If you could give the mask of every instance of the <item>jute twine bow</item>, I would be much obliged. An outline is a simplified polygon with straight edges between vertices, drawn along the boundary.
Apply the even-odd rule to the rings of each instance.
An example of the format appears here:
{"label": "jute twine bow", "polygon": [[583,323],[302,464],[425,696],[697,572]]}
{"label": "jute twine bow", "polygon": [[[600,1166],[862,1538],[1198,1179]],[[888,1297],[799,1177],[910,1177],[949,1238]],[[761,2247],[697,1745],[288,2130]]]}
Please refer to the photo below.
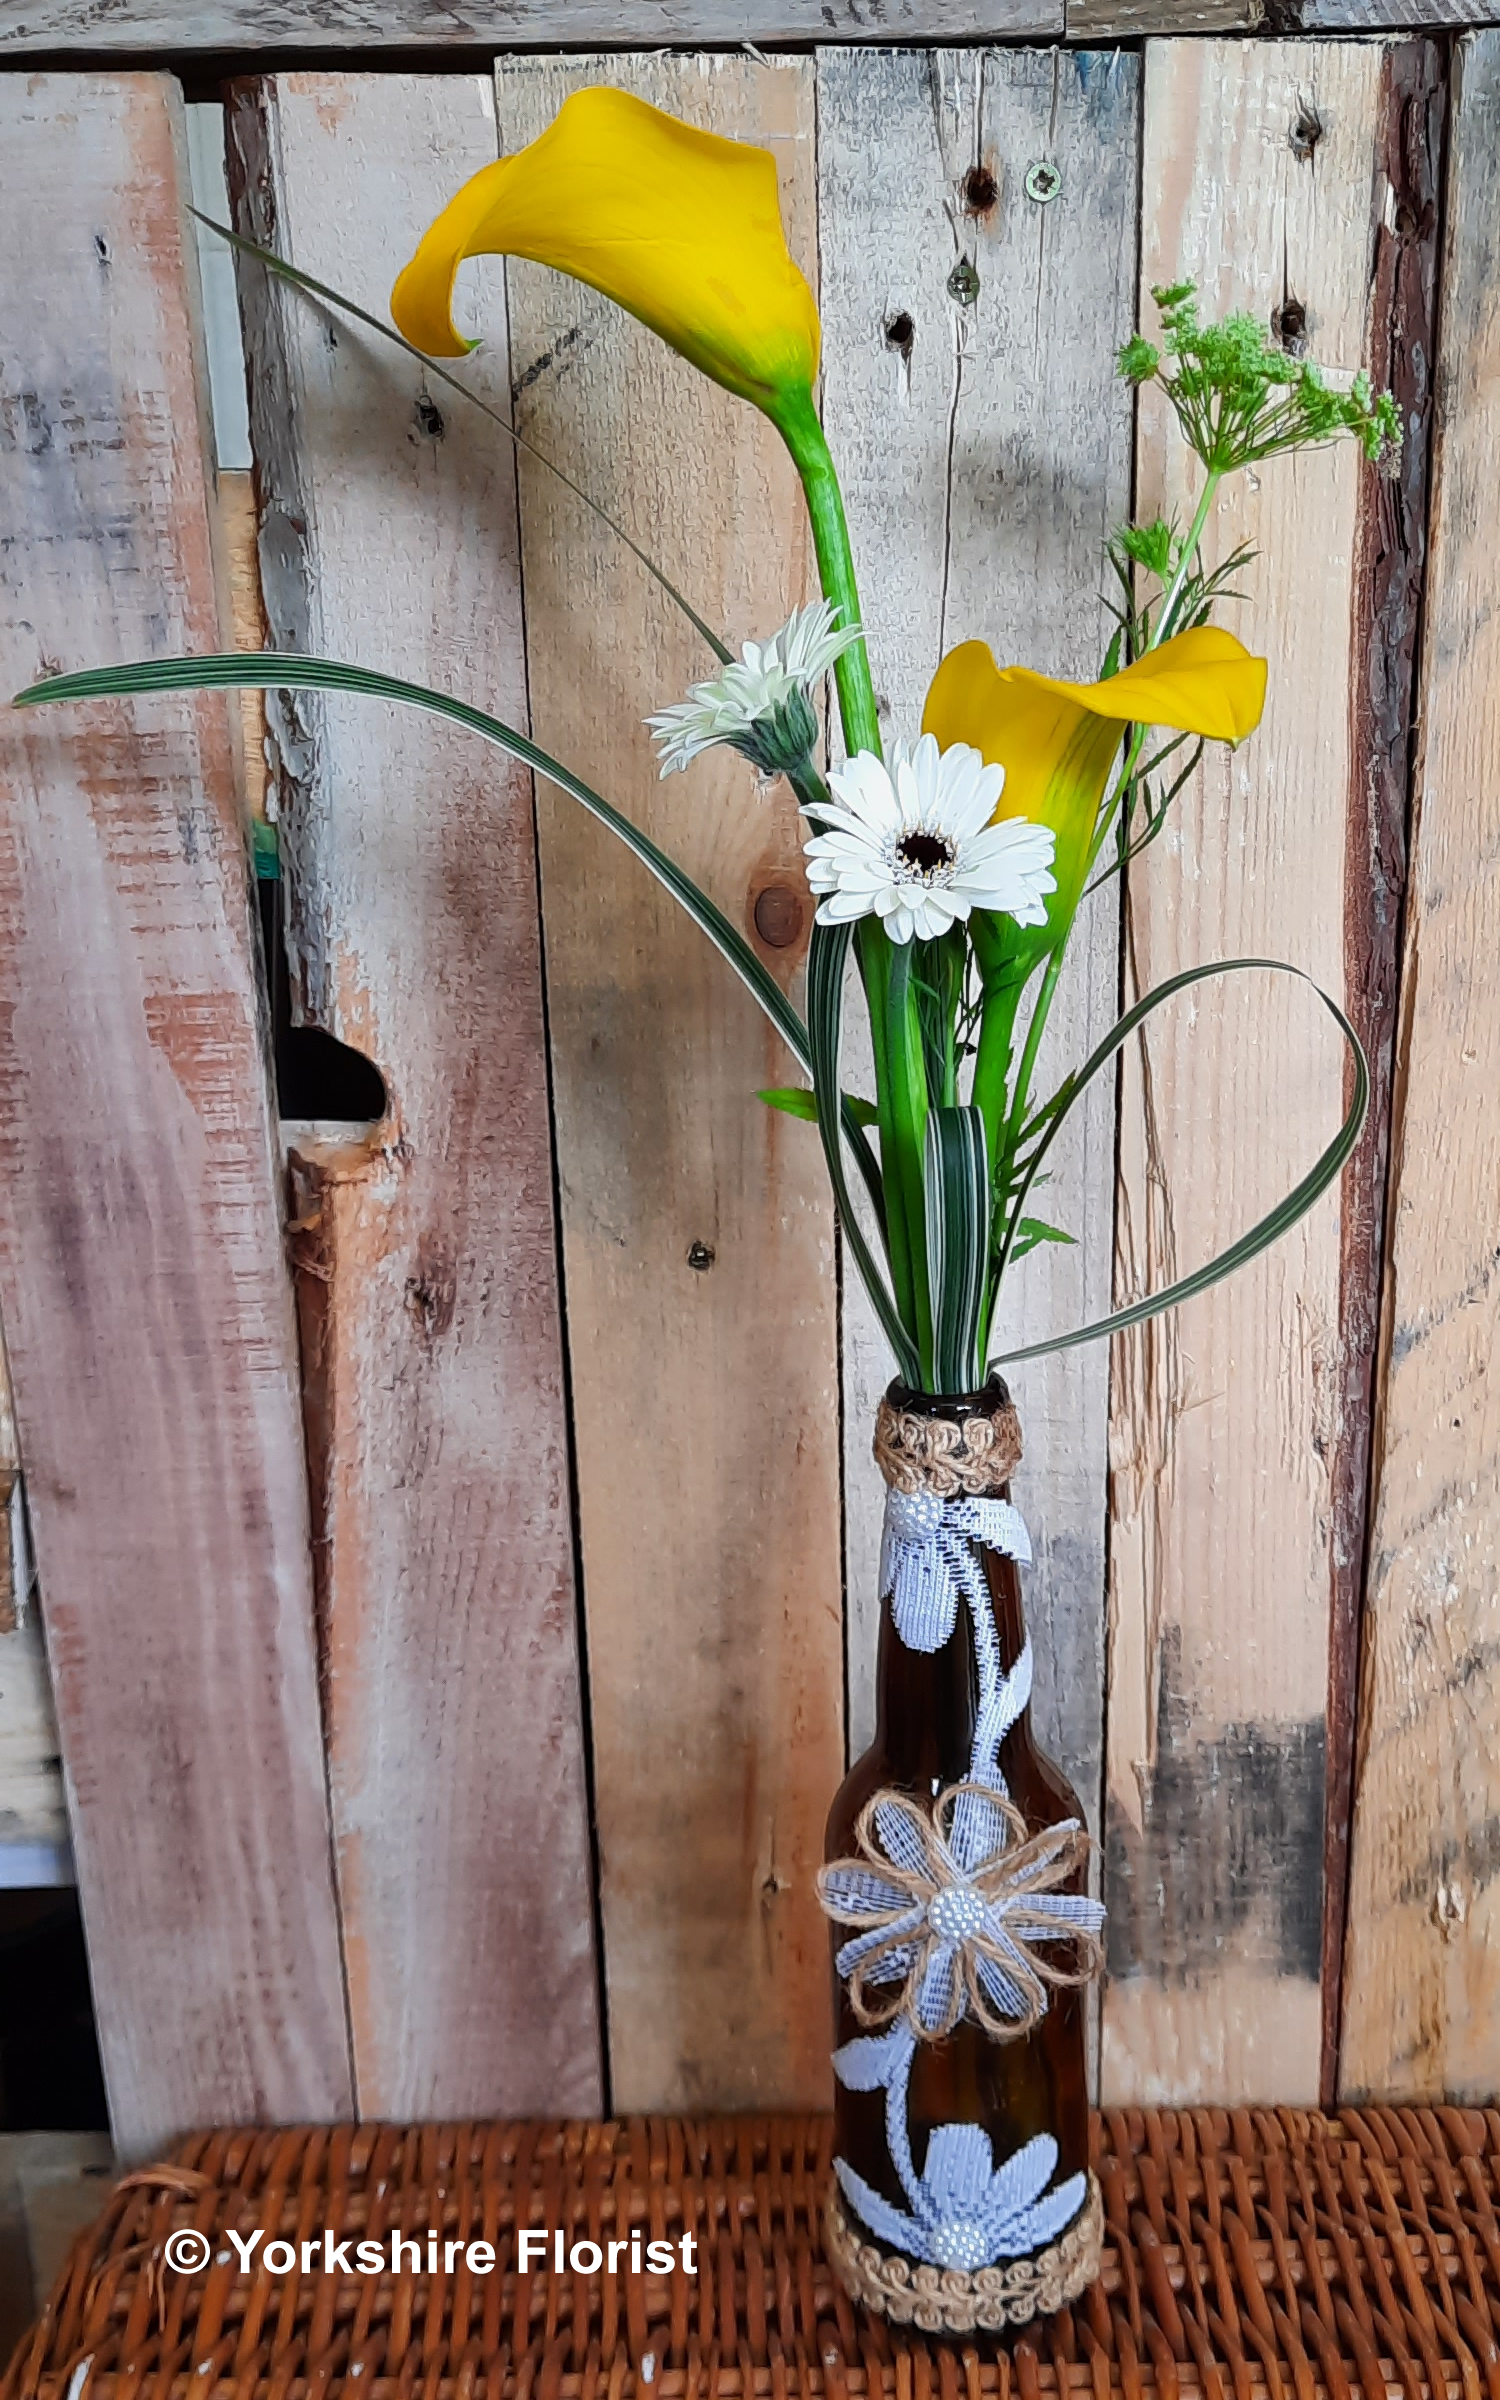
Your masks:
{"label": "jute twine bow", "polygon": [[1020,1462],[1022,1449],[1018,1414],[1010,1401],[998,1401],[993,1413],[971,1415],[958,1422],[898,1409],[886,1398],[879,1404],[873,1448],[875,1459],[888,1486],[907,1495],[925,1490],[943,1498],[959,1496],[979,1497],[1000,1492]]}
{"label": "jute twine bow", "polygon": [[[903,2016],[922,2041],[941,2040],[967,2014],[995,2040],[1010,2041],[1031,2033],[1047,2010],[1049,1988],[1078,1987],[1102,1968],[1102,1904],[1061,1888],[1082,1876],[1091,1840],[1076,1819],[1030,1834],[1023,1814],[1007,1796],[979,1783],[963,1782],[944,1789],[931,1808],[891,1788],[865,1804],[854,1831],[858,1856],[823,1868],[819,1878],[820,1900],[831,1920],[860,1930],[838,1956],[855,2016],[865,2027],[880,2028]],[[1041,1953],[1040,1944],[1065,1948],[1061,1960]]]}

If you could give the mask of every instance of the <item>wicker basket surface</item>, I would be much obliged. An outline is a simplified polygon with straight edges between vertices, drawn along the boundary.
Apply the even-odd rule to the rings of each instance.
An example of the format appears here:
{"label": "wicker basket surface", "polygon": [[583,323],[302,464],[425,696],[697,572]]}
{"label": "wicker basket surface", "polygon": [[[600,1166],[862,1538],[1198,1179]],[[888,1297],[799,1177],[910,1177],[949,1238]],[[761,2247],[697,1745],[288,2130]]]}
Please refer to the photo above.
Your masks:
{"label": "wicker basket surface", "polygon": [[[43,2316],[12,2361],[2,2400],[325,2400],[647,2400],[805,2400],[1033,2400],[1037,2393],[1207,2395],[1207,2400],[1420,2400],[1423,2393],[1500,2400],[1500,2111],[1438,2110],[1116,2112],[1097,2121],[1095,2155],[1107,2212],[1104,2276],[1077,2305],[1016,2335],[948,2343],[898,2331],[855,2310],[825,2264],[819,2235],[831,2129],[823,2117],[221,2131],[188,2139],[168,2163],[128,2176],[73,2251]],[[232,2228],[301,2243],[324,2232],[386,2241],[393,2231],[493,2243],[498,2265],[482,2275],[457,2258],[452,2273],[243,2272],[223,2237]],[[699,2272],[664,2275],[515,2272],[516,2226],[569,2227],[569,2240],[697,2235]],[[188,2225],[215,2237],[208,2271],[179,2275],[164,2264],[168,2234]]]}

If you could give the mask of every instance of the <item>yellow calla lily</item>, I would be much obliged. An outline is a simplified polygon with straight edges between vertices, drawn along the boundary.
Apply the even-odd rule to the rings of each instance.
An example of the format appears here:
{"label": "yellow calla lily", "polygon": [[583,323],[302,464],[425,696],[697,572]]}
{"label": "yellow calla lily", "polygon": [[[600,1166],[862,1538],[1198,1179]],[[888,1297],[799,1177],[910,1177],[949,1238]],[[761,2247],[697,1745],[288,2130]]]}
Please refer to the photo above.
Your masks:
{"label": "yellow calla lily", "polygon": [[478,254],[512,254],[554,267],[599,290],[633,314],[712,379],[779,419],[786,404],[805,406],[818,369],[820,326],[813,295],[787,249],[780,214],[775,161],[768,150],[701,131],[616,88],[590,87],[571,95],[547,130],[522,151],[487,166],[467,182],[429,229],[394,286],[390,308],[399,331],[430,356],[457,356],[471,348],[451,323],[451,292],[460,261]]}
{"label": "yellow calla lily", "polygon": [[1039,954],[1066,928],[1078,904],[1098,815],[1126,723],[1165,728],[1235,744],[1255,729],[1263,710],[1267,667],[1224,629],[1202,626],[1177,635],[1110,678],[1086,684],[1048,677],[1021,667],[999,668],[986,644],[976,640],[957,647],[942,661],[927,696],[922,725],[944,748],[961,741],[978,747],[987,763],[1004,765],[1007,777],[995,819],[1024,818],[1053,828],[1058,843],[1054,865],[1058,888],[1049,907],[1049,928],[1026,947]]}

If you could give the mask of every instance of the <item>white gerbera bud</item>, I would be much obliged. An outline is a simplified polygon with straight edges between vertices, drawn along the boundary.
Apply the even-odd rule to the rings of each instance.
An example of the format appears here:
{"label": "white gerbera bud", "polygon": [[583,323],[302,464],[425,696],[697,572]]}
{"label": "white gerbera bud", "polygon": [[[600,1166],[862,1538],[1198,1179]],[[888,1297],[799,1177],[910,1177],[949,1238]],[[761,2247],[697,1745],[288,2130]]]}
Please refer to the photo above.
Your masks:
{"label": "white gerbera bud", "polygon": [[717,677],[692,686],[686,699],[646,719],[662,757],[661,776],[684,770],[699,753],[722,743],[736,748],[765,772],[781,772],[812,751],[817,727],[806,698],[810,689],[860,636],[859,626],[837,627],[835,604],[821,600],[797,611],[766,644],[746,643],[740,660],[727,664]]}
{"label": "white gerbera bud", "polygon": [[912,748],[894,744],[889,767],[871,752],[861,752],[828,777],[834,803],[817,811],[820,830],[805,846],[810,888],[822,897],[817,918],[826,925],[878,914],[891,941],[934,940],[976,909],[1010,914],[1026,926],[1046,923],[1046,896],[1057,888],[1051,871],[1056,835],[1025,819],[991,822],[1003,788],[1004,768],[986,765],[978,750],[961,743],[940,751],[935,737],[925,733]]}

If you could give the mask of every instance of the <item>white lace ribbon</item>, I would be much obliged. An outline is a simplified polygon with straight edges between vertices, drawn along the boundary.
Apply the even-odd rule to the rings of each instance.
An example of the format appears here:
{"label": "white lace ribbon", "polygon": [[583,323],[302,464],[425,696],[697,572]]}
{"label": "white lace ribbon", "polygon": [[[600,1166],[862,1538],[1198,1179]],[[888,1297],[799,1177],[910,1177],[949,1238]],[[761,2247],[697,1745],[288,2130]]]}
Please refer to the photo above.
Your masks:
{"label": "white lace ribbon", "polygon": [[953,1634],[960,1593],[967,1595],[975,1541],[1029,1564],[1033,1553],[1022,1514],[1007,1500],[955,1497],[946,1500],[927,1490],[908,1495],[891,1489],[887,1493],[880,1571],[880,1597],[891,1596],[895,1628],[906,1647],[929,1654],[941,1648]]}
{"label": "white lace ribbon", "polygon": [[954,1635],[960,1597],[967,1601],[973,1626],[979,1685],[979,1699],[969,1771],[971,1779],[1006,1789],[997,1761],[998,1746],[1028,1704],[1032,1688],[1033,1660],[1029,1636],[1009,1673],[1002,1673],[990,1597],[976,1548],[978,1543],[1028,1564],[1032,1558],[1030,1539],[1021,1513],[1007,1500],[956,1496],[945,1499],[927,1490],[907,1495],[891,1489],[887,1494],[880,1577],[881,1597],[890,1596],[896,1633],[907,1647],[922,1653],[935,1653]]}

